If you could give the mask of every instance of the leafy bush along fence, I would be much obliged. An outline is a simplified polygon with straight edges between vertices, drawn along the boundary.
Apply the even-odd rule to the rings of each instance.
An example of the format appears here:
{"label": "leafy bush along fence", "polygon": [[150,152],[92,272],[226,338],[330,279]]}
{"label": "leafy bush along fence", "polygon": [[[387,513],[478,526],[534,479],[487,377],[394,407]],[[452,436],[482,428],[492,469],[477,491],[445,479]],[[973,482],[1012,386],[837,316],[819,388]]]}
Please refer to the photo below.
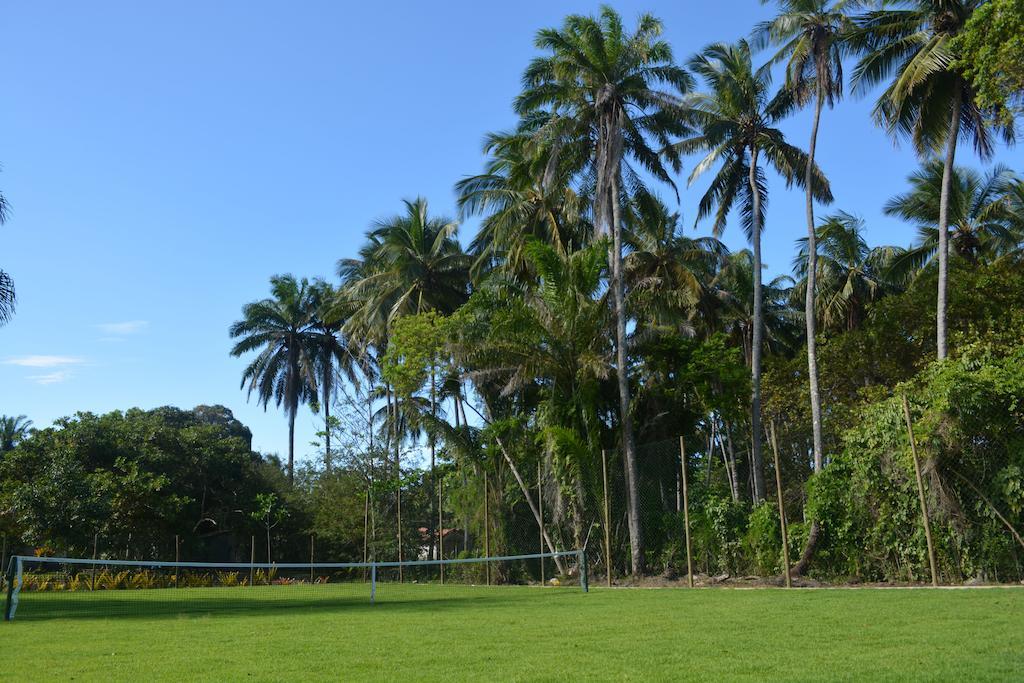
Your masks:
{"label": "leafy bush along fence", "polygon": [[[266,585],[286,585],[308,582],[304,579],[279,577],[276,569],[255,569],[253,573],[236,571],[182,571],[174,572],[144,569],[112,570],[104,568],[94,571],[87,569],[74,572],[24,573],[21,579],[21,591],[59,592],[63,591],[134,590],[177,588],[240,587]],[[311,583],[324,583],[328,581],[328,577],[317,576]]]}
{"label": "leafy bush along fence", "polygon": [[[403,487],[402,557],[407,560],[530,554],[568,548],[578,537],[586,544],[592,581],[622,582],[631,579],[627,497],[619,457],[605,453],[609,483],[582,499],[583,524],[573,520],[572,505],[550,473],[539,470],[528,488],[532,506],[517,483],[479,474],[479,495],[470,499],[465,485],[446,498],[442,484],[438,520],[431,525],[420,486]],[[641,475],[638,499],[645,550],[645,572],[659,580],[685,582],[689,565],[697,577],[779,576],[783,573],[782,534],[776,497],[757,505],[733,497],[728,480],[733,464],[721,456],[712,460],[699,451],[686,454],[687,487],[684,491],[679,439],[668,439],[640,446]],[[784,491],[788,522],[788,557],[795,563],[805,545],[809,525],[798,515],[806,507],[823,525],[815,575],[828,579],[924,581],[930,577],[927,549],[912,472],[905,463],[873,461],[841,455],[811,484],[806,501],[801,490]],[[948,517],[937,499],[930,509],[941,581],[954,582],[976,577],[997,581],[1016,581],[1022,577],[1021,555],[1008,526],[991,515],[983,516],[970,528]],[[366,530],[358,553],[338,556],[328,540],[312,534],[286,538],[272,529],[270,536],[251,536],[232,561],[282,561],[299,562],[396,560],[399,556],[397,489],[390,496],[368,491],[360,525]],[[330,581],[328,576],[280,576],[274,571],[200,573],[102,570],[66,575],[26,575],[23,590],[121,590],[176,587],[237,586]],[[572,580],[579,569],[570,562],[547,560],[448,566],[446,576],[397,575],[397,580],[467,583],[531,583]],[[94,536],[95,558],[128,559],[117,543]],[[209,561],[207,557],[181,550],[174,556],[130,557],[145,560]],[[35,554],[81,556],[80,550],[37,547]],[[933,470],[925,476],[929,501],[950,491],[936,492]],[[201,547],[179,537],[168,542],[171,548]],[[685,521],[689,516],[690,562],[688,566]],[[890,426],[898,426],[899,413],[891,406]],[[894,453],[906,447],[895,442],[888,444]],[[464,477],[471,485],[476,473]],[[306,547],[300,556],[291,549]],[[741,461],[734,465],[742,476]]]}

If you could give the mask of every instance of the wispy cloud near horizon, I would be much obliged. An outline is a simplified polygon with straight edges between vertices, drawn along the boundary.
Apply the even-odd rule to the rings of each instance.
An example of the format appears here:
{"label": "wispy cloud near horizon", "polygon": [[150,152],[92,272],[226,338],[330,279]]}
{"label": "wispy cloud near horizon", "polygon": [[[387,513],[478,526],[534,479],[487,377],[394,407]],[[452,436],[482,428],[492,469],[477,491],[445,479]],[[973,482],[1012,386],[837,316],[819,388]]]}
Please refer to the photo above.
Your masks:
{"label": "wispy cloud near horizon", "polygon": [[54,384],[62,382],[68,379],[73,375],[69,370],[58,370],[53,372],[40,375],[32,375],[27,378],[39,384],[44,385]]}
{"label": "wispy cloud near horizon", "polygon": [[148,327],[149,321],[143,320],[133,320],[121,322],[97,324],[95,327],[108,335],[127,335],[136,334]]}
{"label": "wispy cloud near horizon", "polygon": [[68,356],[48,355],[29,355],[25,356],[9,358],[3,361],[4,364],[24,367],[43,368],[50,368],[63,366],[80,364],[84,362],[82,358]]}

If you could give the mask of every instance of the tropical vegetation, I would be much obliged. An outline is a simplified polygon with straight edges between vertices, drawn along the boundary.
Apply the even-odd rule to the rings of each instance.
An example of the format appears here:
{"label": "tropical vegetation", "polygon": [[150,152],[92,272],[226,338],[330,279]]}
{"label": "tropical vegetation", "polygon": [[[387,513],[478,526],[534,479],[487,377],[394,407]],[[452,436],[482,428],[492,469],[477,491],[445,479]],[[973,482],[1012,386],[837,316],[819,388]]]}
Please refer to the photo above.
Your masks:
{"label": "tropical vegetation", "polygon": [[[286,461],[252,452],[228,414],[211,421],[174,409],[79,416],[4,440],[4,526],[25,545],[59,544],[85,553],[95,533],[123,540],[129,551],[165,552],[167,539],[208,518],[232,540],[223,552],[241,554],[259,533],[274,555],[299,552],[296,539],[312,533],[338,559],[446,557],[445,535],[462,535],[459,553],[485,538],[485,552],[589,547],[596,572],[621,578],[674,577],[686,571],[685,518],[694,570],[707,575],[782,574],[782,556],[797,558],[792,572],[828,580],[919,581],[930,573],[922,513],[931,523],[942,581],[1019,580],[1024,576],[1024,356],[1024,180],[1009,166],[987,166],[999,141],[1013,143],[1015,113],[993,115],[991,95],[962,61],[981,39],[975,19],[999,0],[905,0],[879,6],[817,0],[781,0],[777,16],[735,43],[713,42],[680,61],[650,14],[630,24],[609,6],[540,31],[513,103],[516,125],[485,136],[483,169],[456,182],[457,218],[437,213],[423,197],[396,199],[396,213],[370,223],[358,253],[339,258],[336,282],[285,275],[271,277],[269,296],[247,303],[230,329],[234,356],[246,358],[240,385],[262,405],[283,408],[290,436]],[[833,134],[824,110],[841,106],[848,82],[856,95],[881,87],[872,113],[883,135],[910,140],[921,165],[879,208],[906,231],[873,245],[860,207],[830,206],[839,193],[815,155],[819,139]],[[784,220],[807,228],[793,248],[793,272],[766,274],[762,244]],[[305,406],[324,417],[314,459],[296,458],[294,420]],[[801,217],[769,208],[769,189],[801,196]],[[810,107],[809,137],[783,134],[790,116]],[[695,206],[680,206],[678,190],[685,169],[687,183],[701,190]],[[966,165],[960,143],[970,143],[982,168]],[[750,249],[729,250],[725,233],[742,235]],[[77,491],[74,506],[57,506],[56,491]],[[480,219],[475,235],[460,234],[460,221]],[[789,520],[786,548],[778,525],[780,510]],[[710,235],[687,235],[692,225],[710,228]],[[507,571],[501,580],[539,579]]]}

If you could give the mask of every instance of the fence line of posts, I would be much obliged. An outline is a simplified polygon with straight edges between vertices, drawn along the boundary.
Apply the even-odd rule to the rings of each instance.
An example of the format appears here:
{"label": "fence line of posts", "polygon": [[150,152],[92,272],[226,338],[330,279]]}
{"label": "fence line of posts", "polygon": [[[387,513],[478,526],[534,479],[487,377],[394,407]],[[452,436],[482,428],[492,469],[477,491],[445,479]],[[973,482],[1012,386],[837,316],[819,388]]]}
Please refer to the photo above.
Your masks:
{"label": "fence line of posts", "polygon": [[608,588],[612,586],[611,542],[610,539],[610,512],[608,482],[607,461],[606,449],[602,449],[601,453],[602,459],[603,494],[604,532],[606,580]]}
{"label": "fence line of posts", "polygon": [[[443,497],[442,493],[443,489],[443,481],[437,480],[438,494],[438,529],[437,533],[438,555],[438,559],[444,560],[444,537],[443,512]],[[444,586],[444,564],[439,564],[440,574],[440,584]]]}
{"label": "fence line of posts", "polygon": [[687,574],[688,586],[693,589],[694,585],[692,557],[692,548],[690,535],[688,481],[686,454],[684,437],[680,434],[679,441],[682,495],[682,504],[684,516],[684,523],[685,541],[687,565]]}
{"label": "fence line of posts", "polygon": [[[538,526],[539,548],[541,555],[544,551],[544,518],[543,475],[543,463],[538,462],[538,476],[537,481],[538,503],[539,512],[538,515]],[[545,563],[543,557],[540,561],[540,581],[543,586],[545,583]]]}
{"label": "fence line of posts", "polygon": [[[939,586],[939,580],[924,480],[916,443],[909,402],[906,396],[902,394],[901,401],[914,470],[922,524],[926,539],[932,586]],[[691,536],[689,467],[685,439],[681,434],[678,438],[679,475],[676,508],[682,515],[682,534],[685,548],[687,585],[692,589],[695,585],[693,549]],[[779,524],[782,545],[781,554],[784,584],[788,588],[792,587],[792,571],[789,548],[788,523],[785,505],[777,427],[774,419],[767,422],[767,434],[773,454]],[[608,466],[609,453],[602,448],[601,455],[603,554],[606,586],[613,587],[615,567],[613,556],[612,494]],[[491,484],[489,473],[485,469],[482,473],[482,522],[485,583],[491,585],[493,578],[489,559],[492,555]],[[538,551],[542,556],[547,551],[546,544],[555,550],[546,532],[544,472],[543,462],[537,462],[537,505],[536,516]],[[445,560],[445,520],[443,479],[437,478],[437,494],[436,538],[427,541],[431,556],[436,551],[436,559]],[[375,554],[371,546],[375,541],[371,505],[372,494],[369,486],[365,492],[362,549],[362,562],[369,563]],[[256,535],[250,537],[249,586],[255,585]],[[316,534],[309,533],[309,561],[312,566],[316,560]],[[4,534],[0,551],[0,567],[6,564],[9,548],[8,538]],[[401,563],[404,558],[402,529],[400,525],[397,534],[397,559]],[[174,561],[181,562],[181,535],[174,535]],[[401,485],[396,491],[396,521],[401,524]],[[538,561],[540,584],[546,583],[546,563],[543,557]],[[92,559],[99,558],[99,533],[93,535]],[[447,581],[443,562],[439,567],[439,580],[442,585]],[[96,590],[96,566],[91,569],[91,589]],[[310,583],[316,582],[315,570],[311,565],[309,573]],[[179,587],[178,571],[174,573],[173,586]],[[404,581],[403,570],[398,566],[398,581]],[[525,486],[521,489],[526,493],[530,488]]]}
{"label": "fence line of posts", "polygon": [[486,560],[490,558],[490,541],[489,537],[490,525],[488,494],[488,476],[485,470],[483,480],[484,484],[483,491],[484,515],[483,525],[484,533],[484,548],[486,585],[490,586],[491,581],[490,568],[490,562]]}
{"label": "fence line of posts", "polygon": [[[175,535],[175,561],[176,563],[180,562],[180,539],[179,535]],[[176,567],[174,575],[174,586],[175,588],[179,587],[179,582],[178,578],[181,571]]]}

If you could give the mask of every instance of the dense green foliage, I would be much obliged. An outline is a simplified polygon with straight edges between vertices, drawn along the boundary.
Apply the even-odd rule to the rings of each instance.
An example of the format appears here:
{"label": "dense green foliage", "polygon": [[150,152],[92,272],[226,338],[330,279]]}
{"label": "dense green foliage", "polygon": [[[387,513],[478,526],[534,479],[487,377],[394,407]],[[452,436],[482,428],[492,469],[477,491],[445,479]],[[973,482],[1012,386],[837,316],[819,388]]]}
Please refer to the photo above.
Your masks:
{"label": "dense green foliage", "polygon": [[982,5],[974,14],[954,42],[958,64],[976,92],[979,106],[991,111],[1004,122],[1010,122],[1024,104],[1024,4],[1017,0],[991,0]]}
{"label": "dense green foliage", "polygon": [[[959,581],[969,577],[1016,578],[1020,573],[1019,557],[1024,550],[998,513],[1018,521],[1024,505],[1024,425],[1021,408],[1024,397],[1024,354],[1020,349],[1005,358],[994,359],[980,349],[947,364],[931,366],[898,389],[911,396],[916,419],[915,433],[932,497],[931,513],[937,534],[940,571],[947,580]],[[868,579],[909,580],[925,578],[925,543],[915,496],[913,470],[908,454],[903,413],[897,398],[887,398],[869,403],[860,412],[861,421],[845,435],[842,452],[812,485],[809,504],[827,531],[820,559],[822,570]]]}
{"label": "dense green foliage", "polygon": [[97,534],[105,552],[128,557],[174,557],[175,535],[185,539],[184,556],[231,558],[248,548],[250,535],[261,528],[249,519],[260,495],[283,487],[280,470],[250,450],[250,433],[226,408],[202,406],[188,412],[170,407],[147,411],[136,409],[99,415],[82,413],[37,431],[7,454],[0,463],[3,527],[30,548],[76,556],[91,556]]}

